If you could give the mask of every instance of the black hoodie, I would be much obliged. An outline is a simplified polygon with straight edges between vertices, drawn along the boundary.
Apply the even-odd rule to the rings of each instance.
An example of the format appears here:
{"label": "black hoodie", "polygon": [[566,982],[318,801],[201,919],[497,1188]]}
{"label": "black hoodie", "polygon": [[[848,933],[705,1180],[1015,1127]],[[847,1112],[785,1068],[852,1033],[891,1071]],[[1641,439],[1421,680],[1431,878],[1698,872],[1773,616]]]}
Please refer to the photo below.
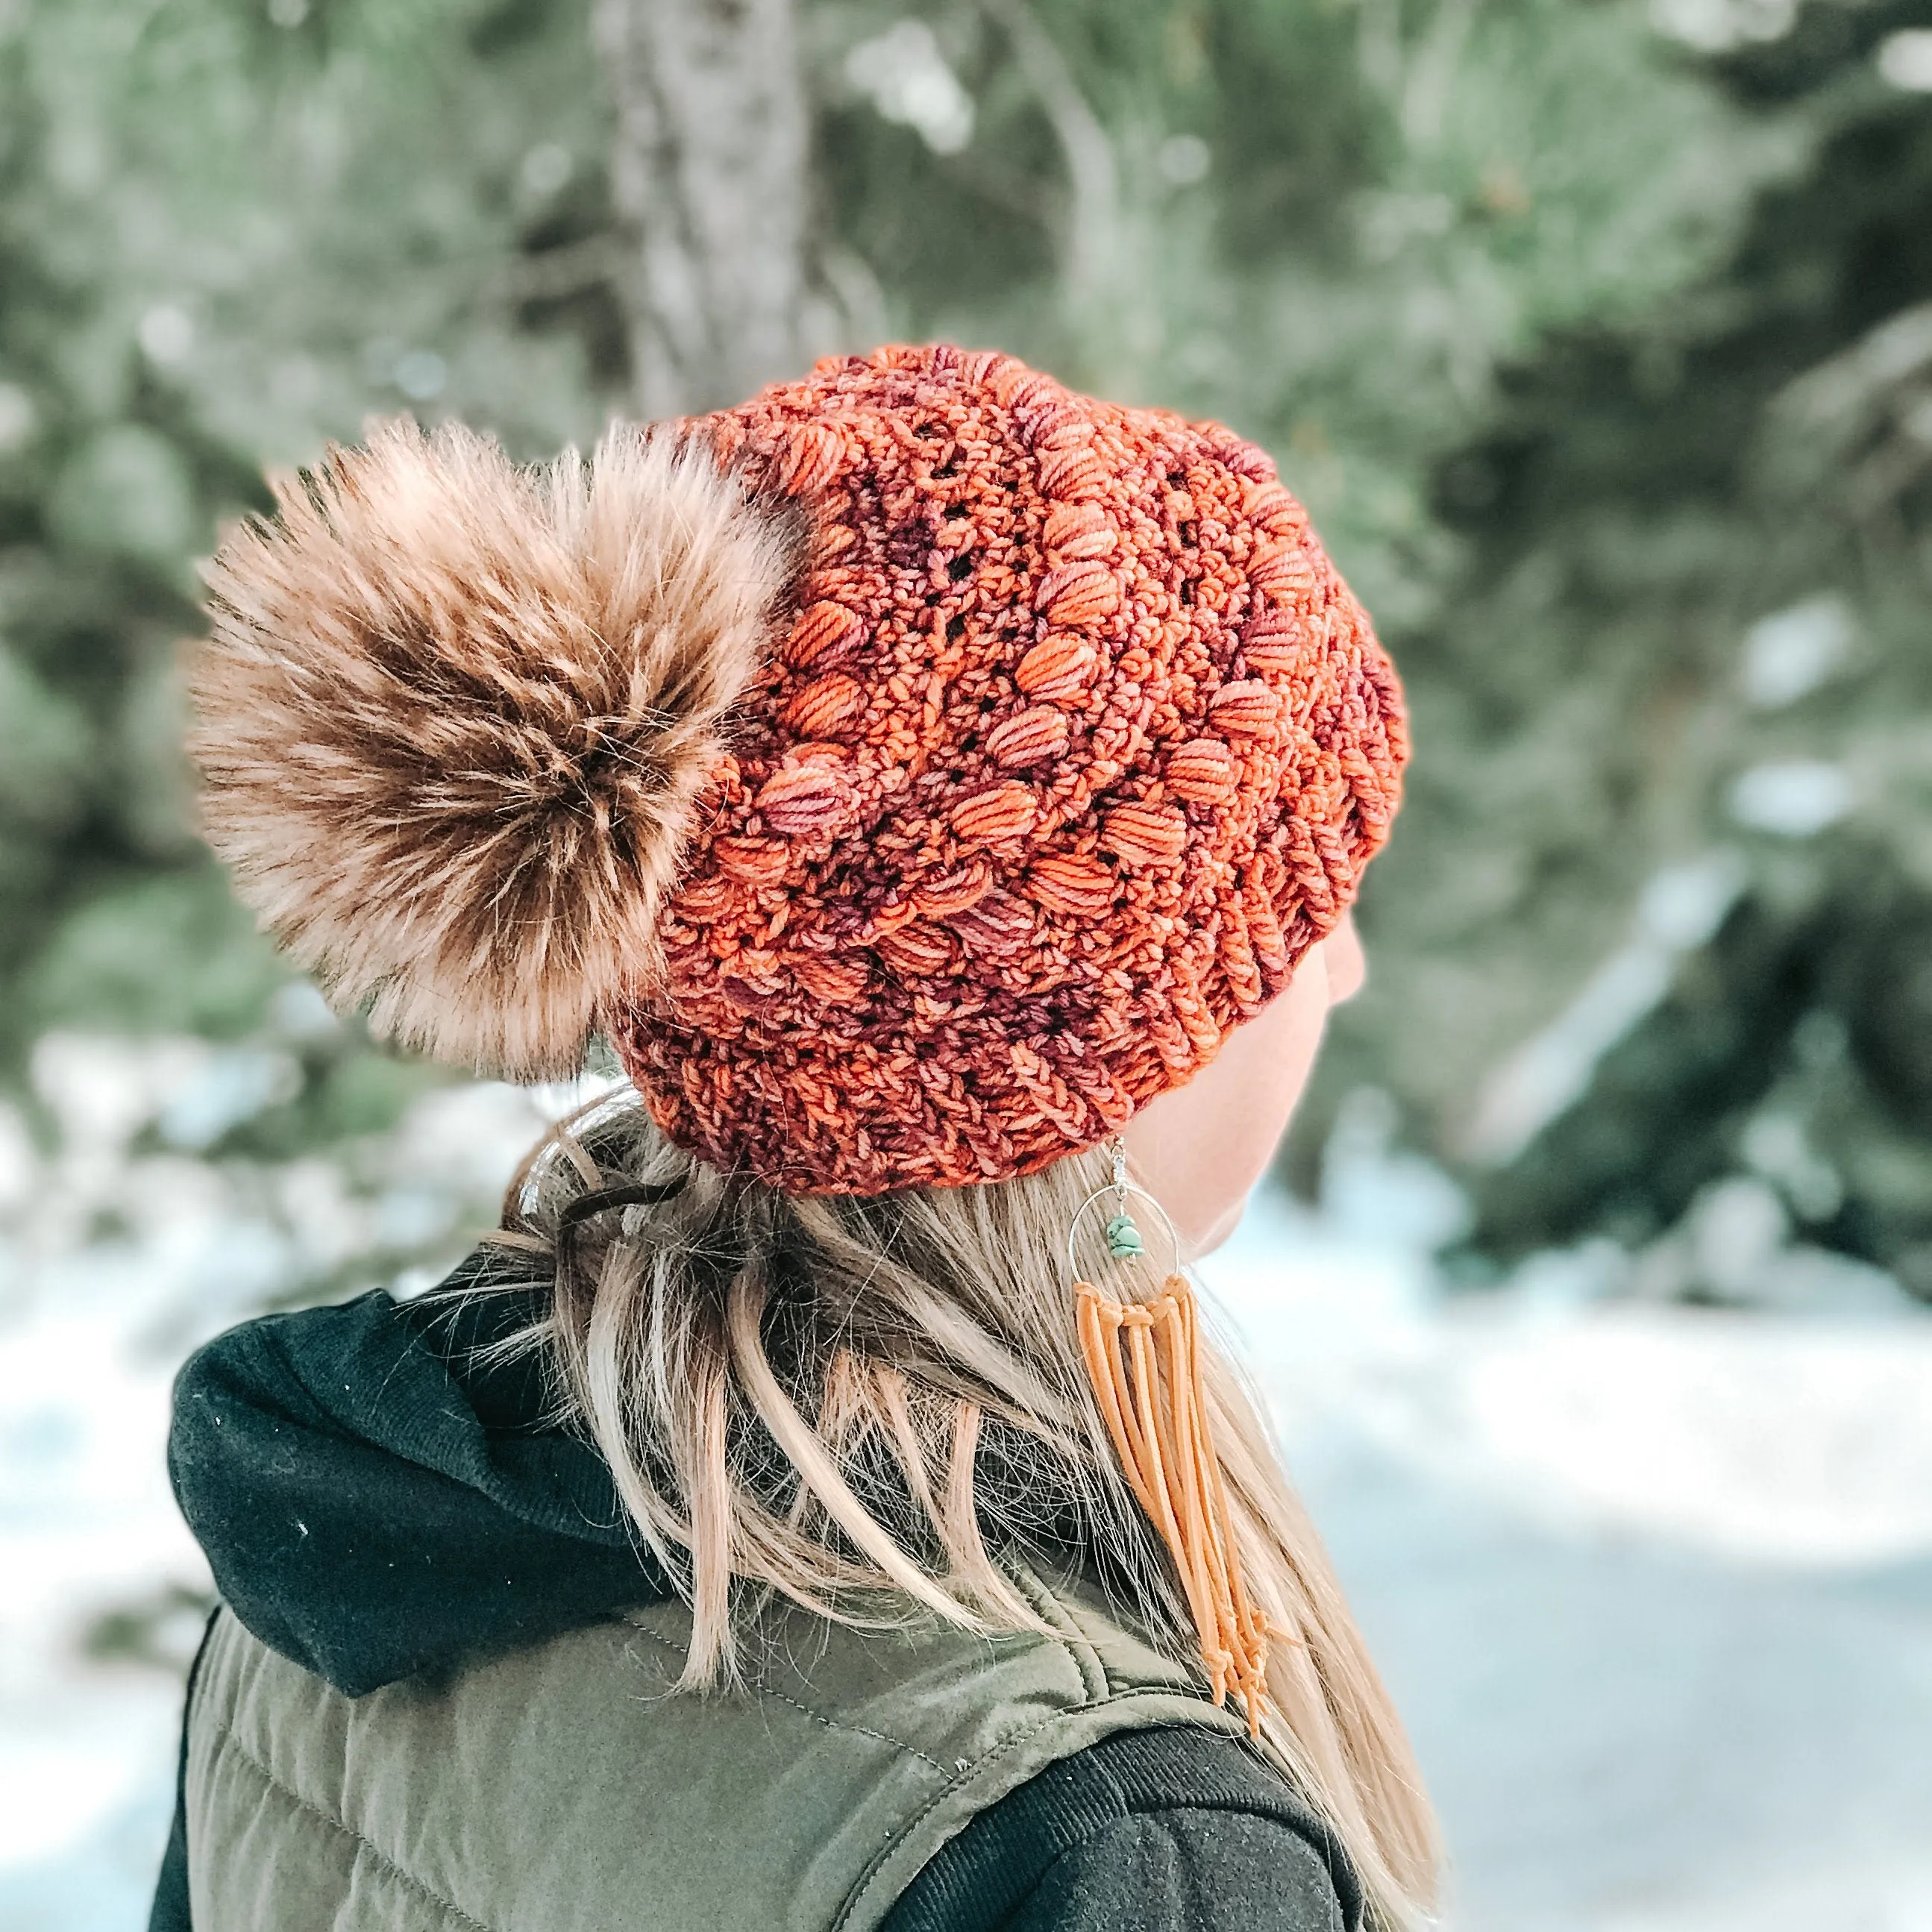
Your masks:
{"label": "black hoodie", "polygon": [[[206,1552],[220,1597],[257,1638],[352,1696],[467,1659],[537,1642],[668,1594],[668,1580],[629,1533],[607,1465],[580,1438],[546,1426],[542,1370],[532,1358],[486,1366],[478,1351],[528,1324],[535,1311],[530,1290],[463,1293],[487,1285],[488,1253],[471,1257],[436,1294],[405,1304],[375,1292],[344,1305],[261,1318],[228,1331],[190,1358],[177,1382],[169,1464],[183,1513]],[[935,1858],[893,1909],[886,1932],[1342,1932],[1360,1923],[1360,1890],[1339,1846],[1273,1769],[1240,1741],[1200,1729],[1120,1734],[1056,1765],[982,1814]],[[178,1798],[149,1932],[190,1932],[184,1804]]]}

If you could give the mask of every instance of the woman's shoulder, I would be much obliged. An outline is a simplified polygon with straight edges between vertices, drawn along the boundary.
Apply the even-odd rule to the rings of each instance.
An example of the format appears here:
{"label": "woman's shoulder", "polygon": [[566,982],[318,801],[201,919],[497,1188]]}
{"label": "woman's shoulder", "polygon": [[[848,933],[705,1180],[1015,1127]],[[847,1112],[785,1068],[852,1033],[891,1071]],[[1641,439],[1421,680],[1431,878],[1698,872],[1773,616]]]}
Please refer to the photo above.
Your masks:
{"label": "woman's shoulder", "polygon": [[196,1676],[184,1798],[189,1832],[210,1872],[244,1873],[234,1839],[270,1784],[370,1844],[410,1847],[410,1878],[487,1923],[510,1887],[540,1881],[593,1907],[652,1896],[655,1912],[634,1922],[758,1927],[781,1922],[886,1928],[894,1932],[1076,1932],[1127,1923],[1150,1932],[1276,1926],[1346,1932],[1357,1923],[1346,1870],[1307,1808],[1222,1712],[1123,1671],[1121,1655],[1038,1636],[988,1640],[938,1629],[868,1634],[818,1622],[811,1640],[773,1645],[734,1693],[677,1696],[686,1610],[671,1600],[454,1671],[350,1698],[223,1616]]}
{"label": "woman's shoulder", "polygon": [[1195,1725],[1119,1732],[1050,1766],[979,1816],[939,1852],[898,1900],[884,1932],[1094,1932],[1131,1924],[1139,1932],[1356,1932],[1362,1921],[1361,1889],[1338,1841],[1276,1768],[1243,1738]]}

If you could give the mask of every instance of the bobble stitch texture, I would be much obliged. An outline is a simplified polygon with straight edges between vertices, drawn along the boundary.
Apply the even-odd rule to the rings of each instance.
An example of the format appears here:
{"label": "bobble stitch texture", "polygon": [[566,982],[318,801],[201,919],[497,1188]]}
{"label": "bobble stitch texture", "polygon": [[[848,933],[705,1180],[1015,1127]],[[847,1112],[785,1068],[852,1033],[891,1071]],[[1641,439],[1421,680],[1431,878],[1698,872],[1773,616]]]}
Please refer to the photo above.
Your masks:
{"label": "bobble stitch texture", "polygon": [[1189,1078],[1287,982],[1299,957],[1339,920],[1394,814],[1408,744],[1398,684],[1372,628],[1263,453],[1219,426],[1088,400],[1011,358],[938,346],[838,359],[692,425],[756,488],[796,498],[812,526],[795,614],[746,698],[660,924],[664,972],[616,1017],[619,1052],[664,1131],[715,1163],[799,1193],[977,1184],[1033,1171],[1112,1132],[1144,1102]]}

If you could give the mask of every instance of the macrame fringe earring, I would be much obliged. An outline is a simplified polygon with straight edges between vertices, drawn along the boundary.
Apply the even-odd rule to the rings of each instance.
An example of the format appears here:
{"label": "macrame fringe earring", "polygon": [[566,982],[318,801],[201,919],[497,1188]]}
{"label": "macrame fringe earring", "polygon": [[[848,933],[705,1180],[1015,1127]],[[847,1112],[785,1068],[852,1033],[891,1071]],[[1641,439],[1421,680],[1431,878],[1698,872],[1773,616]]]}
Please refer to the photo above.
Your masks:
{"label": "macrame fringe earring", "polygon": [[[1241,1698],[1251,1736],[1258,1736],[1264,1709],[1270,1627],[1249,1602],[1236,1550],[1223,1479],[1212,1441],[1202,1383],[1195,1296],[1180,1267],[1176,1236],[1176,1267],[1157,1302],[1120,1304],[1083,1279],[1075,1282],[1078,1330],[1087,1368],[1114,1445],[1134,1495],[1166,1543],[1184,1584],[1214,1703],[1224,1705],[1231,1689]],[[1145,1243],[1129,1208],[1129,1195],[1139,1195],[1166,1219],[1157,1202],[1127,1180],[1124,1148],[1114,1142],[1113,1182],[1084,1202],[1069,1236],[1069,1268],[1073,1268],[1078,1224],[1088,1210],[1112,1193],[1115,1208],[1105,1228],[1109,1257],[1117,1260],[1142,1255]]]}

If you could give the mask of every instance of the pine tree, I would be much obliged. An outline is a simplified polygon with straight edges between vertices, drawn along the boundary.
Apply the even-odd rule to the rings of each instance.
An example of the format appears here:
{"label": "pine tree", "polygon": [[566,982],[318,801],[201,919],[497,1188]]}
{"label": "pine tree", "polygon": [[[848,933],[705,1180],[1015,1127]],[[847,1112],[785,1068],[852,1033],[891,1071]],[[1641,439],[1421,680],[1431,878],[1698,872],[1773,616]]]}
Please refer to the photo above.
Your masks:
{"label": "pine tree", "polygon": [[[1710,783],[1652,754],[1651,714],[1674,720],[1764,584],[1749,564],[1693,598],[1705,643],[1678,650],[1679,604],[1630,584],[1690,585],[1743,541],[1687,482],[1684,516],[1646,522],[1660,471],[1706,462],[1717,434],[1668,383],[1730,325],[1709,315],[1760,184],[1803,174],[1819,112],[1754,96],[1750,61],[1700,64],[1660,38],[1630,0],[948,0],[681,7],[651,0],[179,0],[142,12],[109,0],[30,0],[0,26],[0,152],[9,208],[0,272],[0,1049],[15,1060],[50,1026],[176,1029],[273,1039],[301,1059],[299,1091],[236,1125],[213,1154],[272,1160],[381,1125],[430,1075],[277,1018],[280,972],[189,836],[172,670],[175,640],[196,627],[193,566],[221,517],[261,502],[257,466],[304,461],[371,412],[460,413],[529,455],[592,437],[610,410],[700,406],[811,355],[898,335],[994,342],[1100,392],[1220,417],[1271,446],[1408,670],[1421,742],[1410,812],[1365,908],[1382,982],[1310,1110],[1310,1146],[1352,1084],[1390,1089],[1429,1144],[1456,1154],[1485,1075],[1612,950],[1643,880],[1708,822]],[[692,122],[700,86],[770,111]]]}
{"label": "pine tree", "polygon": [[[1406,1035],[1374,1070],[1400,1089],[1475,1189],[1474,1252],[1503,1259],[1598,1233],[1641,1246],[1749,1186],[1808,1239],[1890,1268],[1921,1293],[1932,1292],[1932,1174],[1919,1150],[1932,1116],[1932,978],[1923,962],[1932,916],[1932,756],[1924,620],[1932,502],[1932,97],[1888,82],[1881,68],[1922,10],[1814,4],[1778,39],[1707,55],[1709,80],[1769,134],[1798,138],[1799,162],[1762,193],[1737,244],[1718,269],[1622,326],[1568,331],[1508,374],[1495,422],[1436,470],[1443,517],[1467,546],[1461,596],[1408,651],[1424,745],[1408,840],[1392,854],[1382,902],[1394,962],[1374,1022]],[[1656,1250],[1653,1286],[1687,1292],[1731,1294],[1682,1236]]]}

